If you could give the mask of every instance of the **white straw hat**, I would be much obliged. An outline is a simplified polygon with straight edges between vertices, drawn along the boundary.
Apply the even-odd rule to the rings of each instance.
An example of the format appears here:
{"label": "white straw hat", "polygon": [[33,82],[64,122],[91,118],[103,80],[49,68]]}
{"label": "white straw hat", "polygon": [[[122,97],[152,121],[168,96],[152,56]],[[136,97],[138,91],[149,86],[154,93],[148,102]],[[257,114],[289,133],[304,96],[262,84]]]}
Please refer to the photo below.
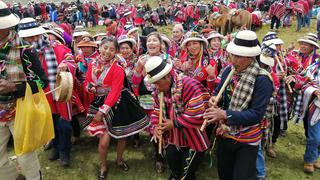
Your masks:
{"label": "white straw hat", "polygon": [[6,29],[15,26],[19,23],[20,20],[18,16],[12,13],[11,12],[7,5],[2,1],[0,1],[0,29]]}
{"label": "white straw hat", "polygon": [[245,30],[238,32],[234,40],[229,43],[226,49],[227,51],[228,52],[235,55],[247,57],[254,57],[260,55],[261,51],[257,37],[256,33],[252,31],[248,30]]}
{"label": "white straw hat", "polygon": [[274,44],[271,42],[265,42],[261,45],[261,49],[260,62],[267,65],[271,67],[273,67],[275,63],[274,58],[275,53],[276,55],[276,48],[275,44]]}
{"label": "white straw hat", "polygon": [[76,26],[74,30],[74,32],[72,36],[74,37],[86,35],[90,35],[90,33],[86,31],[84,27],[82,26]]}
{"label": "white straw hat", "polygon": [[168,74],[169,74],[173,67],[173,64],[171,60],[163,60],[161,57],[157,56],[153,56],[146,60],[145,69],[147,74],[145,78],[145,81],[150,84],[155,82],[159,80]]}
{"label": "white straw hat", "polygon": [[276,45],[281,45],[285,43],[279,38],[278,37],[276,32],[268,32],[264,37],[262,40],[262,42],[268,42],[272,43]]}
{"label": "white straw hat", "polygon": [[136,42],[135,39],[131,38],[130,38],[126,35],[121,35],[118,39],[118,43],[120,44],[126,42],[128,42],[132,44],[132,46],[135,46]]}
{"label": "white straw hat", "polygon": [[45,34],[46,32],[44,28],[40,26],[38,22],[33,18],[28,17],[28,18],[21,19],[21,20],[18,26],[18,33],[19,37],[23,38],[27,37],[31,37],[33,36]]}
{"label": "white straw hat", "polygon": [[181,45],[181,46],[184,50],[186,47],[185,47],[188,42],[193,41],[199,41],[203,43],[205,49],[206,48],[208,47],[208,41],[201,35],[197,32],[190,32],[186,33],[186,34],[183,41]]}
{"label": "white straw hat", "polygon": [[48,34],[51,34],[55,36],[59,39],[62,44],[65,44],[64,35],[63,37],[63,32],[64,32],[62,28],[58,27],[53,28],[55,29],[50,30],[46,30],[47,35]]}
{"label": "white straw hat", "polygon": [[209,33],[207,40],[209,41],[214,38],[220,38],[221,41],[224,37],[224,36],[219,33],[215,31],[213,31]]}
{"label": "white straw hat", "polygon": [[317,42],[317,35],[316,35],[312,33],[308,33],[307,35],[300,39],[298,39],[298,42],[305,42],[314,46],[317,48],[319,48],[319,46]]}

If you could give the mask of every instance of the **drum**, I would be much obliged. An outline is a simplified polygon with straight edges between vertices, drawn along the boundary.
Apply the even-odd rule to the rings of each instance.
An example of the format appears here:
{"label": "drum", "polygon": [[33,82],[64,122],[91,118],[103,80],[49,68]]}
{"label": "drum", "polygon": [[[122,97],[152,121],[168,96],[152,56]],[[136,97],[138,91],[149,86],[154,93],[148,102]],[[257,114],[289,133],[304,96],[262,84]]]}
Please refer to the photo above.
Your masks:
{"label": "drum", "polygon": [[71,100],[73,89],[73,78],[71,73],[69,72],[59,72],[61,73],[57,75],[56,84],[57,91],[56,89],[55,94],[56,101],[63,102],[68,102]]}

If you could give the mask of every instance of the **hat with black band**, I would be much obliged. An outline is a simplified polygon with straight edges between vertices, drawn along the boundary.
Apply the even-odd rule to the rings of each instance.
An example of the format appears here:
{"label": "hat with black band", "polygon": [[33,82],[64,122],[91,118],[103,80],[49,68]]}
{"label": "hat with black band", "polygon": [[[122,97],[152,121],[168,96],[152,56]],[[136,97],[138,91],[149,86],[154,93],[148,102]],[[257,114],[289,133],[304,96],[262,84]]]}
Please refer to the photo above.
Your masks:
{"label": "hat with black band", "polygon": [[260,55],[261,51],[261,49],[259,45],[259,41],[258,41],[256,33],[252,31],[248,30],[245,30],[238,32],[234,40],[228,44],[226,51],[232,54],[245,57],[254,57]]}
{"label": "hat with black band", "polygon": [[173,67],[172,61],[168,59],[167,60],[163,60],[161,57],[157,56],[151,56],[147,61],[145,65],[145,69],[147,74],[145,78],[145,81],[150,84],[155,82],[161,79],[167,75],[168,74],[169,74]]}
{"label": "hat with black band", "polygon": [[18,16],[12,13],[11,12],[7,5],[2,1],[0,1],[0,29],[5,29],[10,28],[16,26],[19,22],[20,20]]}

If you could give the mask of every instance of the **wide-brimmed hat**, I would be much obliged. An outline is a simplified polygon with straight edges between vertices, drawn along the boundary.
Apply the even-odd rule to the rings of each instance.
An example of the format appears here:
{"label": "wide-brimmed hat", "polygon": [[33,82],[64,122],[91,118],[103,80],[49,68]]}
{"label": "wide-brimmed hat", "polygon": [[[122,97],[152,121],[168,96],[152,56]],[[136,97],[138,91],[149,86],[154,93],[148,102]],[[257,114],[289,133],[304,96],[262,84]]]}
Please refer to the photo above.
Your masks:
{"label": "wide-brimmed hat", "polygon": [[319,46],[317,42],[317,35],[316,35],[312,33],[308,33],[307,35],[302,38],[298,39],[298,42],[304,42],[312,45],[316,47],[317,48],[319,48]]}
{"label": "wide-brimmed hat", "polygon": [[108,35],[105,33],[100,33],[96,34],[92,37],[95,39],[96,39],[96,38],[101,36],[106,37]]}
{"label": "wide-brimmed hat", "polygon": [[131,24],[127,24],[124,26],[124,30],[127,31],[127,35],[129,35],[134,32],[139,30],[138,29],[138,28],[134,26]]}
{"label": "wide-brimmed hat", "polygon": [[269,32],[263,37],[262,42],[266,42],[269,41],[267,42],[272,43],[276,45],[281,45],[285,43],[279,38],[278,37],[276,32]]}
{"label": "wide-brimmed hat", "polygon": [[261,51],[257,37],[256,33],[252,31],[248,30],[245,30],[238,32],[236,36],[228,45],[226,49],[227,51],[228,52],[235,55],[247,57],[254,57],[260,55]]}
{"label": "wide-brimmed hat", "polygon": [[186,34],[183,41],[181,45],[181,46],[184,50],[186,47],[185,47],[188,42],[193,41],[199,41],[203,43],[205,49],[208,45],[208,41],[201,35],[197,32],[189,32],[187,33]]}
{"label": "wide-brimmed hat", "polygon": [[63,102],[67,102],[71,100],[73,89],[73,78],[71,73],[69,72],[59,72],[61,73],[57,75],[56,84],[57,90],[55,91],[55,95],[56,101]]}
{"label": "wide-brimmed hat", "polygon": [[18,16],[12,13],[11,12],[7,5],[2,1],[0,1],[0,21],[1,21],[0,25],[0,29],[6,29],[15,26],[19,23],[20,20]]}
{"label": "wide-brimmed hat", "polygon": [[127,8],[124,12],[124,16],[127,16],[131,14],[132,12],[128,9]]}
{"label": "wide-brimmed hat", "polygon": [[271,67],[273,67],[275,63],[274,58],[274,57],[276,53],[276,47],[273,43],[269,42],[263,42],[261,46],[260,62],[267,65]]}
{"label": "wide-brimmed hat", "polygon": [[207,40],[209,41],[214,38],[219,38],[221,40],[225,37],[216,31],[211,31],[213,32],[209,33]]}
{"label": "wide-brimmed hat", "polygon": [[171,46],[171,42],[169,38],[165,35],[164,34],[160,34],[161,38],[163,41],[164,42],[166,43],[169,48]]}
{"label": "wide-brimmed hat", "polygon": [[46,32],[47,34],[51,34],[57,37],[62,44],[65,44],[65,41],[63,37],[64,37],[63,32],[64,32],[62,28],[56,27],[55,28],[51,30],[47,30]]}
{"label": "wide-brimmed hat", "polygon": [[[107,34],[105,33],[99,33],[93,36],[94,40],[95,38],[95,43],[98,45],[100,45],[102,39],[107,37]],[[101,40],[97,40],[98,37],[101,37]]]}
{"label": "wide-brimmed hat", "polygon": [[169,74],[173,67],[173,64],[171,60],[165,60],[158,56],[153,56],[146,60],[145,69],[147,74],[144,80],[148,83],[153,83],[159,80],[168,74]]}
{"label": "wide-brimmed hat", "polygon": [[86,35],[90,35],[90,33],[86,31],[84,27],[82,26],[76,26],[74,30],[74,32],[72,36],[75,37]]}
{"label": "wide-brimmed hat", "polygon": [[28,17],[28,18],[21,19],[20,23],[18,25],[18,33],[19,37],[23,38],[28,37],[30,37],[40,35],[46,33],[45,29],[39,25],[39,23],[33,18]]}
{"label": "wide-brimmed hat", "polygon": [[135,39],[131,38],[130,38],[126,35],[121,35],[118,39],[118,43],[120,44],[126,42],[128,42],[132,44],[132,46],[135,46],[136,42]]}
{"label": "wide-brimmed hat", "polygon": [[86,36],[82,37],[81,41],[78,43],[77,47],[81,48],[82,47],[92,47],[96,48],[98,47],[96,43],[93,41],[93,37],[92,37],[88,35],[84,35]]}

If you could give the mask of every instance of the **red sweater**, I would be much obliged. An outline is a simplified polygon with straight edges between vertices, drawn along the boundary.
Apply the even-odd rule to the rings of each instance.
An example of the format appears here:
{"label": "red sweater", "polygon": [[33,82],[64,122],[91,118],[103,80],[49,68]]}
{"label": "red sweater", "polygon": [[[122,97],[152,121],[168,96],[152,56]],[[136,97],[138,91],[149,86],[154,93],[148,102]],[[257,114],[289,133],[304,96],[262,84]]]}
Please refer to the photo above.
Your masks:
{"label": "red sweater", "polygon": [[[102,81],[102,86],[111,89],[106,98],[104,104],[108,106],[109,107],[113,107],[118,100],[120,96],[124,81],[125,75],[124,71],[120,65],[116,62],[111,65],[111,66],[106,76]],[[93,79],[98,79],[100,75],[99,75],[94,72],[93,71],[93,67],[97,65],[99,63],[98,60],[99,59],[95,59],[89,64],[87,74],[86,72],[85,86],[88,87],[89,83],[94,84],[98,84],[97,80]]]}

